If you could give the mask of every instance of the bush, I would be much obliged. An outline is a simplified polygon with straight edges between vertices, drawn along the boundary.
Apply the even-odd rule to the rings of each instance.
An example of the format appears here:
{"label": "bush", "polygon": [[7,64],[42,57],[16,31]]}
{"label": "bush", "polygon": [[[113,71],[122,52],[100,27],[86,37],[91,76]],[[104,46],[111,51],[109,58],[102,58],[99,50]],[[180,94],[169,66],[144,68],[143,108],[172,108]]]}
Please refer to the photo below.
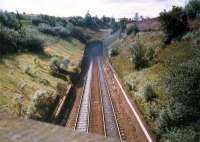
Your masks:
{"label": "bush", "polygon": [[119,50],[116,48],[115,48],[111,50],[111,57],[114,57],[119,55]]}
{"label": "bush", "polygon": [[9,28],[17,30],[21,29],[22,26],[19,19],[19,14],[11,13],[0,11],[0,23],[3,25],[8,27]]}
{"label": "bush", "polygon": [[[199,77],[200,71],[200,57],[199,55],[200,51],[199,44],[193,46],[195,47],[193,59],[190,60],[184,63],[178,64],[174,69],[169,72],[169,77],[167,80],[168,87],[169,103],[161,112],[157,121],[157,125],[160,132],[165,133],[169,130],[171,131],[175,128],[180,128],[183,126],[189,125],[197,123],[199,121],[200,107],[200,102],[199,104],[200,98],[200,75]],[[178,138],[180,138],[179,135]]]}
{"label": "bush", "polygon": [[144,65],[144,61],[143,56],[144,56],[143,51],[140,45],[136,43],[136,45],[135,43],[131,49],[132,55],[132,61],[135,67],[135,69],[138,69]]}
{"label": "bush", "polygon": [[62,60],[60,58],[56,57],[52,57],[49,63],[49,68],[51,73],[54,74],[58,74],[60,69],[60,64],[61,66]]}
{"label": "bush", "polygon": [[79,40],[84,43],[86,43],[88,38],[88,37],[84,35],[83,31],[79,28],[78,27],[74,27],[71,34],[73,37]]}
{"label": "bush", "polygon": [[38,29],[39,27],[39,31],[44,33],[49,34],[56,36],[65,37],[69,36],[71,33],[71,29],[68,29],[62,26],[60,26],[52,27],[46,24],[42,23],[40,25],[39,23]]}
{"label": "bush", "polygon": [[43,23],[48,25],[52,27],[61,26],[65,27],[67,25],[67,21],[63,18],[51,16],[45,15],[40,14],[42,15],[39,15],[32,17],[32,22],[33,24],[38,26],[39,24]]}
{"label": "bush", "polygon": [[15,53],[19,51],[22,52],[26,51],[37,52],[42,52],[42,41],[35,36],[31,34],[25,32],[19,31],[14,30],[0,25],[0,45],[1,43],[0,50],[0,54],[2,54]]}
{"label": "bush", "polygon": [[200,93],[199,95],[200,89],[200,75],[199,77],[200,71],[200,61],[199,59],[195,59],[188,62],[178,65],[175,70],[171,73],[169,81],[169,93],[170,97],[172,97],[174,104],[174,112],[172,113],[176,113],[178,116],[176,122],[177,120],[179,124],[189,123],[187,122],[195,121],[199,118],[200,110],[200,102],[199,104],[200,97]]}
{"label": "bush", "polygon": [[199,141],[199,137],[197,133],[194,129],[189,127],[190,128],[175,128],[167,132],[167,134],[165,134],[163,139],[165,140],[163,141],[176,142],[195,142]]}
{"label": "bush", "polygon": [[156,95],[151,85],[147,84],[144,86],[144,89],[143,96],[146,102],[152,101],[155,97],[156,99]]}
{"label": "bush", "polygon": [[136,24],[134,24],[134,25],[129,27],[127,30],[127,35],[133,34],[136,35],[139,31],[139,30]]}
{"label": "bush", "polygon": [[51,95],[47,92],[46,91],[42,91],[38,90],[39,91],[36,91],[32,98],[30,106],[29,106],[27,114],[29,118],[42,120],[46,120],[48,118],[50,111],[51,108],[54,104],[56,100],[56,96]]}
{"label": "bush", "polygon": [[65,83],[58,82],[56,88],[56,92],[57,96],[58,96],[62,97],[66,95],[67,91],[67,87],[68,85],[69,84]]}
{"label": "bush", "polygon": [[194,39],[198,36],[199,36],[199,33],[197,32],[189,32],[185,34],[182,38],[183,40],[187,40]]}
{"label": "bush", "polygon": [[166,38],[165,43],[168,44],[174,39],[175,39],[182,36],[182,35],[188,31],[189,31],[189,26],[187,18],[187,16],[186,12],[184,12],[182,8],[174,6],[172,10],[168,12],[161,12],[159,17],[162,25],[162,27],[166,35]]}
{"label": "bush", "polygon": [[187,15],[191,18],[193,18],[200,17],[200,1],[198,0],[190,0],[188,4],[185,6],[185,11],[186,9]]}

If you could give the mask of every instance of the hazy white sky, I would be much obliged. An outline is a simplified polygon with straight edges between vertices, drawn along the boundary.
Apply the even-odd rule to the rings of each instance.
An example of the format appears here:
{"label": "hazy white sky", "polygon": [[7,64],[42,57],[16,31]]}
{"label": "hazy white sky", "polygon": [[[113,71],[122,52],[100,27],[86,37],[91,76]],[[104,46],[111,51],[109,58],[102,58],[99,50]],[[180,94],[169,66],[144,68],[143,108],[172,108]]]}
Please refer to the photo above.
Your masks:
{"label": "hazy white sky", "polygon": [[38,14],[42,13],[43,14],[47,14],[57,16],[65,16],[63,17],[72,16],[84,16],[88,10],[89,10],[92,15],[96,15],[100,16],[104,15],[109,16],[113,16],[117,18],[122,17],[133,17],[135,12],[139,12],[139,14],[145,16],[154,17],[158,16],[159,12],[164,10],[162,9],[169,9],[174,5],[180,6],[184,6],[187,0],[0,0],[0,9],[5,10],[12,11],[16,11],[30,13]]}

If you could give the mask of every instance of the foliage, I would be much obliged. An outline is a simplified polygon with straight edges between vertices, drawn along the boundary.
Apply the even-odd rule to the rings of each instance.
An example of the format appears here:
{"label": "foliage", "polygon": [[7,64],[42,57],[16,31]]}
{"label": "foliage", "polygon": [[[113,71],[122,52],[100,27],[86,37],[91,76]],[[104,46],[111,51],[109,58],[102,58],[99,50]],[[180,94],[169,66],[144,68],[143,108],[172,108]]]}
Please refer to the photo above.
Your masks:
{"label": "foliage", "polygon": [[85,34],[84,36],[83,30],[80,29],[82,28],[74,27],[71,33],[72,36],[80,41],[84,43],[86,43],[88,38]]}
{"label": "foliage", "polygon": [[0,25],[0,45],[1,43],[0,50],[0,54],[14,53],[18,51],[25,51],[38,52],[42,51],[42,41],[35,36],[29,33],[14,30]]}
{"label": "foliage", "polygon": [[164,138],[166,141],[177,142],[189,142],[187,141],[193,142],[197,142],[199,138],[197,137],[199,137],[197,133],[193,128],[189,127],[187,128],[175,128],[168,132],[168,134],[164,136]]}
{"label": "foliage", "polygon": [[93,17],[91,16],[89,12],[87,12],[85,17],[84,20],[85,25],[88,25],[86,26],[92,29],[96,29],[97,28],[97,24]]}
{"label": "foliage", "polygon": [[34,119],[44,120],[47,119],[48,116],[50,112],[50,109],[54,104],[56,100],[56,96],[50,95],[48,92],[39,90],[37,91],[36,91],[32,98],[31,103],[28,109],[28,117]]}
{"label": "foliage", "polygon": [[20,30],[22,26],[20,22],[19,16],[20,17],[18,13],[17,14],[13,13],[10,13],[6,11],[5,12],[1,11],[0,12],[0,22],[2,25],[15,30]]}
{"label": "foliage", "polygon": [[187,15],[191,18],[193,18],[200,17],[200,1],[198,0],[190,0],[188,4],[185,6],[185,11],[186,9]]}
{"label": "foliage", "polygon": [[123,33],[126,29],[127,23],[128,23],[128,19],[124,18],[121,18],[119,24],[120,22],[120,27]]}
{"label": "foliage", "polygon": [[199,33],[197,32],[189,32],[185,34],[182,38],[184,40],[189,40],[194,39],[199,36]]}
{"label": "foliage", "polygon": [[145,84],[144,89],[143,96],[146,102],[152,101],[153,99],[157,97],[151,85],[147,84]]}
{"label": "foliage", "polygon": [[56,92],[57,96],[58,96],[62,97],[66,95],[67,91],[67,88],[68,84],[64,83],[58,82],[56,88]]}
{"label": "foliage", "polygon": [[111,57],[113,57],[119,55],[119,50],[116,48],[115,48],[111,50]]}
{"label": "foliage", "polygon": [[179,37],[181,36],[189,30],[189,27],[186,12],[185,13],[181,7],[176,7],[174,6],[172,10],[168,12],[165,11],[160,13],[160,18],[159,16],[162,26],[162,27],[166,35],[166,38],[165,43],[168,44],[174,39]]}
{"label": "foliage", "polygon": [[32,18],[32,22],[33,24],[38,26],[38,25],[42,23],[52,26],[50,27],[61,26],[65,27],[68,23],[64,18],[63,18],[51,16],[45,15],[40,14],[42,15],[34,16]]}
{"label": "foliage", "polygon": [[49,63],[49,67],[50,71],[52,74],[56,74],[59,73],[61,62],[62,64],[62,60],[60,58],[56,57],[52,57]]}
{"label": "foliage", "polygon": [[127,30],[127,35],[129,35],[133,33],[135,36],[139,31],[139,29],[135,23],[134,25],[130,26]]}
{"label": "foliage", "polygon": [[139,69],[140,68],[144,65],[144,59],[143,58],[144,54],[143,56],[143,51],[141,47],[138,43],[135,43],[131,49],[132,57],[132,61],[135,67],[135,69]]}
{"label": "foliage", "polygon": [[78,26],[83,27],[85,26],[85,22],[83,17],[79,16],[73,16],[75,17],[71,17],[69,18],[69,22],[73,24],[74,26]]}
{"label": "foliage", "polygon": [[[166,83],[168,87],[168,91],[167,94],[169,95],[170,99],[168,105],[164,108],[162,110],[157,121],[158,130],[161,134],[165,135],[166,139],[173,141],[185,141],[181,138],[183,138],[187,136],[185,132],[188,131],[184,128],[187,126],[191,126],[191,128],[195,128],[196,123],[200,122],[199,121],[200,109],[200,75],[199,77],[200,71],[200,58],[199,54],[200,52],[199,41],[195,41],[193,47],[194,54],[193,58],[188,61],[178,64],[175,69],[169,71],[169,75]],[[191,132],[191,141],[195,141],[196,134],[197,134],[199,130],[194,130],[194,132]],[[184,127],[183,129],[181,128]]]}
{"label": "foliage", "polygon": [[50,34],[55,36],[66,37],[70,35],[72,30],[72,27],[68,26],[70,27],[66,28],[62,26],[58,26],[52,27],[49,25],[42,23],[40,25],[39,23],[38,29],[39,27],[39,31],[44,32],[42,33]]}

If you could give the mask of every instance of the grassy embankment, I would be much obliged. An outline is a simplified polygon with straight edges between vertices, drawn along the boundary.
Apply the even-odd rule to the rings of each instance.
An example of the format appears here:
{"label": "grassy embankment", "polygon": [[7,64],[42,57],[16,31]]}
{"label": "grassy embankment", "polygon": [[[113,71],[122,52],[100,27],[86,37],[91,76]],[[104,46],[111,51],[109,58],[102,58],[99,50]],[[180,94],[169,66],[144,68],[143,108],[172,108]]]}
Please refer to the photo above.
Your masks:
{"label": "grassy embankment", "polygon": [[22,107],[24,112],[26,112],[29,105],[32,97],[36,90],[45,90],[49,92],[55,92],[57,83],[63,83],[70,84],[70,80],[65,81],[59,78],[52,76],[49,71],[48,65],[51,57],[56,56],[60,57],[63,59],[67,59],[70,61],[68,71],[73,72],[78,70],[75,68],[79,68],[80,61],[81,61],[84,49],[84,44],[73,38],[62,39],[58,37],[45,34],[38,31],[37,27],[32,25],[31,20],[24,20],[23,25],[28,31],[34,33],[38,37],[44,41],[44,52],[45,54],[23,53],[12,54],[4,56],[0,59],[0,110],[8,112],[12,114],[17,114],[18,112],[17,104],[16,100],[18,95],[23,97]]}
{"label": "grassy embankment", "polygon": [[[113,65],[116,71],[123,82],[130,95],[136,102],[150,128],[157,134],[159,134],[156,129],[156,119],[158,118],[159,114],[163,107],[165,107],[168,102],[167,89],[167,85],[166,80],[168,77],[168,71],[176,68],[178,63],[182,63],[188,61],[192,58],[194,54],[194,50],[192,47],[192,43],[195,38],[183,39],[179,41],[173,42],[172,44],[168,45],[164,48],[163,47],[162,38],[163,40],[164,34],[160,31],[153,31],[151,32],[141,32],[136,36],[131,35],[126,37],[125,39],[120,39],[114,43],[111,47],[111,49],[116,48],[119,53],[118,55],[110,58]],[[147,62],[145,66],[139,69],[135,69],[132,60],[132,54],[131,49],[136,42],[142,47],[143,58]],[[145,101],[143,94],[145,93],[145,87],[147,83],[150,87],[151,86],[157,97],[151,101]]]}

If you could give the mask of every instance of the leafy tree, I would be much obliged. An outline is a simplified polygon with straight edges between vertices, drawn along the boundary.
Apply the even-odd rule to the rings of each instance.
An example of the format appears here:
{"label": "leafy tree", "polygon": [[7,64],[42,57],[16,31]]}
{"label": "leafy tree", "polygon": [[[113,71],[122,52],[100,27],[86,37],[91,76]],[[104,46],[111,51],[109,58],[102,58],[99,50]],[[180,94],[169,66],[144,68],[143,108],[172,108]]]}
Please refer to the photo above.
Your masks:
{"label": "leafy tree", "polygon": [[[178,64],[177,67],[169,72],[169,78],[167,79],[169,100],[170,99],[169,103],[160,113],[159,117],[157,121],[158,130],[163,134],[165,135],[166,139],[173,141],[183,141],[183,136],[185,136],[185,127],[190,126],[194,130],[192,136],[191,141],[197,141],[196,137],[197,133],[199,138],[200,137],[199,133],[200,129],[199,125],[200,107],[200,75],[199,77],[200,71],[200,57],[199,55],[200,51],[199,42],[195,42],[194,49],[194,54],[193,59],[190,60],[184,63]],[[181,128],[184,127],[183,129]]]}
{"label": "leafy tree", "polygon": [[49,113],[52,111],[50,111],[55,104],[56,98],[57,96],[49,94],[48,92],[41,90],[37,90],[33,96],[31,100],[31,103],[28,109],[28,112],[27,113],[29,118],[41,120],[45,120],[48,119]]}
{"label": "leafy tree", "polygon": [[130,26],[127,30],[127,35],[129,35],[133,33],[135,36],[139,31],[139,29],[135,23],[134,25]]}
{"label": "leafy tree", "polygon": [[145,84],[144,89],[144,91],[143,96],[146,102],[152,101],[153,99],[157,97],[151,85],[147,84]]}
{"label": "leafy tree", "polygon": [[119,55],[119,50],[116,48],[115,48],[111,50],[111,56],[114,57],[118,55]]}
{"label": "leafy tree", "polygon": [[128,19],[126,18],[121,18],[120,21],[120,26],[123,33],[126,29],[127,23],[128,23]]}
{"label": "leafy tree", "polygon": [[22,26],[20,22],[20,17],[19,13],[15,14],[16,13],[10,13],[6,11],[5,12],[1,11],[0,12],[0,22],[2,25],[15,30],[21,30]]}
{"label": "leafy tree", "polygon": [[189,2],[185,7],[185,9],[187,13],[190,18],[197,18],[195,17],[200,16],[200,0],[190,0]]}
{"label": "leafy tree", "polygon": [[58,74],[61,67],[60,68],[62,61],[60,58],[56,57],[52,57],[49,63],[49,68],[51,73],[54,74]]}
{"label": "leafy tree", "polygon": [[15,53],[19,51],[22,52],[26,51],[37,52],[42,52],[42,41],[35,36],[30,33],[18,31],[11,29],[7,27],[3,26],[0,23],[0,54],[2,55],[10,53]]}
{"label": "leafy tree", "polygon": [[174,39],[181,36],[189,30],[189,27],[186,12],[185,13],[181,7],[176,7],[174,6],[171,11],[167,12],[165,11],[160,13],[160,20],[164,31],[166,35],[166,38],[165,43],[168,44]]}
{"label": "leafy tree", "polygon": [[95,21],[91,15],[90,16],[89,10],[86,14],[84,21],[85,21],[85,25],[93,29],[97,28],[97,25]]}
{"label": "leafy tree", "polygon": [[143,56],[144,56],[143,51],[140,45],[136,43],[136,45],[135,43],[131,49],[132,57],[132,61],[135,67],[135,69],[138,69],[144,65],[144,61]]}

